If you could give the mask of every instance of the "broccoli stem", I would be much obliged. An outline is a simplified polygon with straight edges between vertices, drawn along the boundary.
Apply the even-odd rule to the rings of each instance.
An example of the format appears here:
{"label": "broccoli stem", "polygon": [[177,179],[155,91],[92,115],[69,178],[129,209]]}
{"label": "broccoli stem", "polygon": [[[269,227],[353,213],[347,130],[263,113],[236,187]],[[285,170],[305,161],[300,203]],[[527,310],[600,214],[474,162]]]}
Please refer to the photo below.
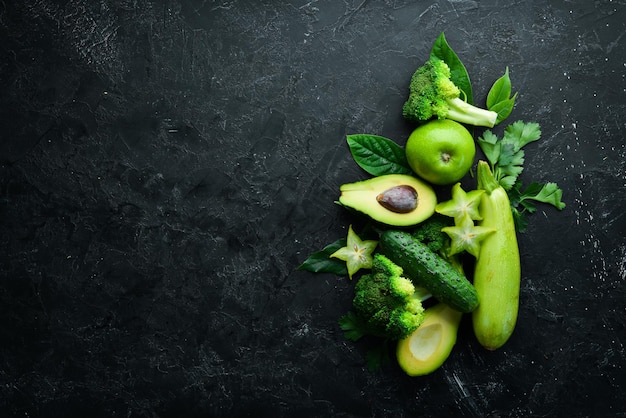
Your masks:
{"label": "broccoli stem", "polygon": [[498,114],[495,112],[474,106],[466,102],[459,98],[447,99],[448,109],[447,118],[462,123],[478,126],[492,127],[495,126]]}

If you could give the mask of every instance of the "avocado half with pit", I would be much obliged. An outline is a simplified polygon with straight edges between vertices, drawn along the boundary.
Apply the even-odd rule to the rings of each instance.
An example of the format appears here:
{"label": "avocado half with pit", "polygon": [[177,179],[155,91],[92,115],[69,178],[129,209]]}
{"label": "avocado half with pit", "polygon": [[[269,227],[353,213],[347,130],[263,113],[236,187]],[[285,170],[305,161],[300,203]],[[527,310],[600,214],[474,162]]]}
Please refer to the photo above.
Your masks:
{"label": "avocado half with pit", "polygon": [[410,376],[420,376],[430,374],[440,367],[450,355],[457,338],[458,329],[461,321],[462,313],[453,309],[444,303],[439,303],[425,310],[423,323],[412,334],[398,342],[396,350],[397,361],[404,372]]}
{"label": "avocado half with pit", "polygon": [[393,226],[409,226],[417,224],[427,219],[434,213],[437,202],[436,195],[432,187],[424,181],[414,176],[402,174],[388,174],[357,182],[345,184],[340,187],[341,195],[338,203],[367,215],[378,222]]}

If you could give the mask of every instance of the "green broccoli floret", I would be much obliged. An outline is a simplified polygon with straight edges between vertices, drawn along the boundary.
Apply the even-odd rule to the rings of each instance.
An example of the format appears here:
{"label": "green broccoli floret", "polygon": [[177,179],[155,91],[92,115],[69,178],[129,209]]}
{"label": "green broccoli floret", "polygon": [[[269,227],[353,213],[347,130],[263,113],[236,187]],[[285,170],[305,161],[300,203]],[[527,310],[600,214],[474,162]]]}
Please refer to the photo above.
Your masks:
{"label": "green broccoli floret", "polygon": [[442,228],[447,227],[454,226],[454,222],[449,217],[437,214],[434,215],[417,225],[417,226],[411,233],[413,237],[427,246],[432,251],[441,255],[448,249],[450,242],[450,238],[446,233],[442,232]]}
{"label": "green broccoli floret", "polygon": [[417,69],[411,78],[409,97],[403,107],[403,114],[406,119],[416,122],[423,122],[436,117],[440,119],[450,119],[462,123],[478,126],[493,127],[496,123],[498,114],[492,111],[473,106],[460,98],[461,90],[453,83],[449,66],[441,59],[431,56],[425,64]]}
{"label": "green broccoli floret", "polygon": [[453,218],[439,214],[435,214],[415,227],[411,233],[412,236],[427,246],[432,251],[438,254],[452,265],[458,270],[463,272],[463,268],[462,263],[458,256],[450,254],[450,248],[451,240],[448,234],[442,231],[442,228],[447,227],[454,226]]}
{"label": "green broccoli floret", "polygon": [[409,335],[420,326],[424,318],[424,309],[412,283],[410,279],[403,277],[403,269],[381,254],[376,254],[373,261],[372,270],[369,274],[363,275],[355,285],[355,296],[353,300],[354,313],[349,314],[340,319],[340,324],[349,339],[357,340],[364,335],[371,335],[396,340],[402,339]]}

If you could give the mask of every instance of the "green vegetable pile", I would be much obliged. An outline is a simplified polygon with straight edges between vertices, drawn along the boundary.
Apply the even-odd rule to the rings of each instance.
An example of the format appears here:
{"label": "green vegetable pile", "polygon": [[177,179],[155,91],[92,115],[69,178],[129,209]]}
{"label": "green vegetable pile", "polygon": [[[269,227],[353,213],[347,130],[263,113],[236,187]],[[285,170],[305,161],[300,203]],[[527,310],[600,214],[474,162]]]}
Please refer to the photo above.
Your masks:
{"label": "green vegetable pile", "polygon": [[[561,211],[565,206],[561,199],[563,192],[555,182],[533,182],[524,187],[520,179],[525,159],[525,146],[542,138],[539,123],[519,121],[510,124],[497,133],[492,130],[510,116],[519,94],[513,94],[508,67],[489,89],[484,109],[474,105],[472,88],[467,70],[442,33],[435,41],[427,59],[414,73],[410,80],[408,97],[401,110],[407,120],[427,129],[414,131],[427,146],[408,152],[393,140],[374,134],[347,135],[347,143],[354,160],[371,178],[343,185],[338,204],[354,210],[367,221],[359,236],[349,224],[348,234],[309,256],[298,269],[316,273],[330,273],[355,279],[352,308],[337,321],[347,340],[358,341],[366,336],[376,343],[367,356],[367,367],[374,369],[388,362],[394,345],[397,363],[410,377],[424,375],[436,371],[451,354],[463,314],[471,315],[474,333],[478,342],[487,350],[495,350],[503,346],[513,334],[519,310],[521,266],[517,235],[527,230],[527,215],[534,213],[538,203],[549,204]],[[424,153],[441,148],[442,161],[446,163],[460,155],[472,159],[477,171],[446,167],[441,162],[425,168],[420,165]],[[477,182],[473,190],[464,190],[457,176],[459,169],[464,180]],[[426,172],[438,181],[430,182],[419,176],[417,168]],[[460,124],[472,126],[471,137],[465,138]],[[454,140],[455,135],[460,146],[441,145],[438,141]],[[435,127],[434,121],[455,121]],[[484,129],[477,136],[474,132],[477,127]],[[474,154],[477,146],[483,155]]]}

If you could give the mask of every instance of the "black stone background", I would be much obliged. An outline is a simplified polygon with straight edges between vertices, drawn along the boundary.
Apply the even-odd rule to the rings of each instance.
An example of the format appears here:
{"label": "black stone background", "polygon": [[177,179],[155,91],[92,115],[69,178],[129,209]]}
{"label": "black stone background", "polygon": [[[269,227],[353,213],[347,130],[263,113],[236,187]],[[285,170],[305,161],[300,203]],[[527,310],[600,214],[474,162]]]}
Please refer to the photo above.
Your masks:
{"label": "black stone background", "polygon": [[[0,280],[0,411],[6,417],[418,417],[624,417],[626,344],[625,141],[626,4],[622,0],[523,1],[295,0],[277,1],[17,0],[0,2],[0,217],[2,269]],[[412,128],[399,114],[412,72],[424,59],[441,31],[469,69],[478,103],[483,103],[489,85],[508,67],[519,102],[510,120],[538,121],[543,129],[543,140],[528,146],[523,181],[556,181],[564,190],[565,211],[543,206],[531,217],[528,231],[520,235],[523,275],[519,323],[511,340],[499,351],[487,352],[476,343],[466,316],[454,351],[444,366],[430,376],[410,379],[395,365],[369,373],[362,362],[367,345],[345,342],[336,321],[350,306],[353,284],[345,278],[296,271],[297,266],[312,252],[345,235],[354,218],[334,204],[340,184],[367,178],[351,159],[344,135],[363,132],[387,136],[403,144]]]}

